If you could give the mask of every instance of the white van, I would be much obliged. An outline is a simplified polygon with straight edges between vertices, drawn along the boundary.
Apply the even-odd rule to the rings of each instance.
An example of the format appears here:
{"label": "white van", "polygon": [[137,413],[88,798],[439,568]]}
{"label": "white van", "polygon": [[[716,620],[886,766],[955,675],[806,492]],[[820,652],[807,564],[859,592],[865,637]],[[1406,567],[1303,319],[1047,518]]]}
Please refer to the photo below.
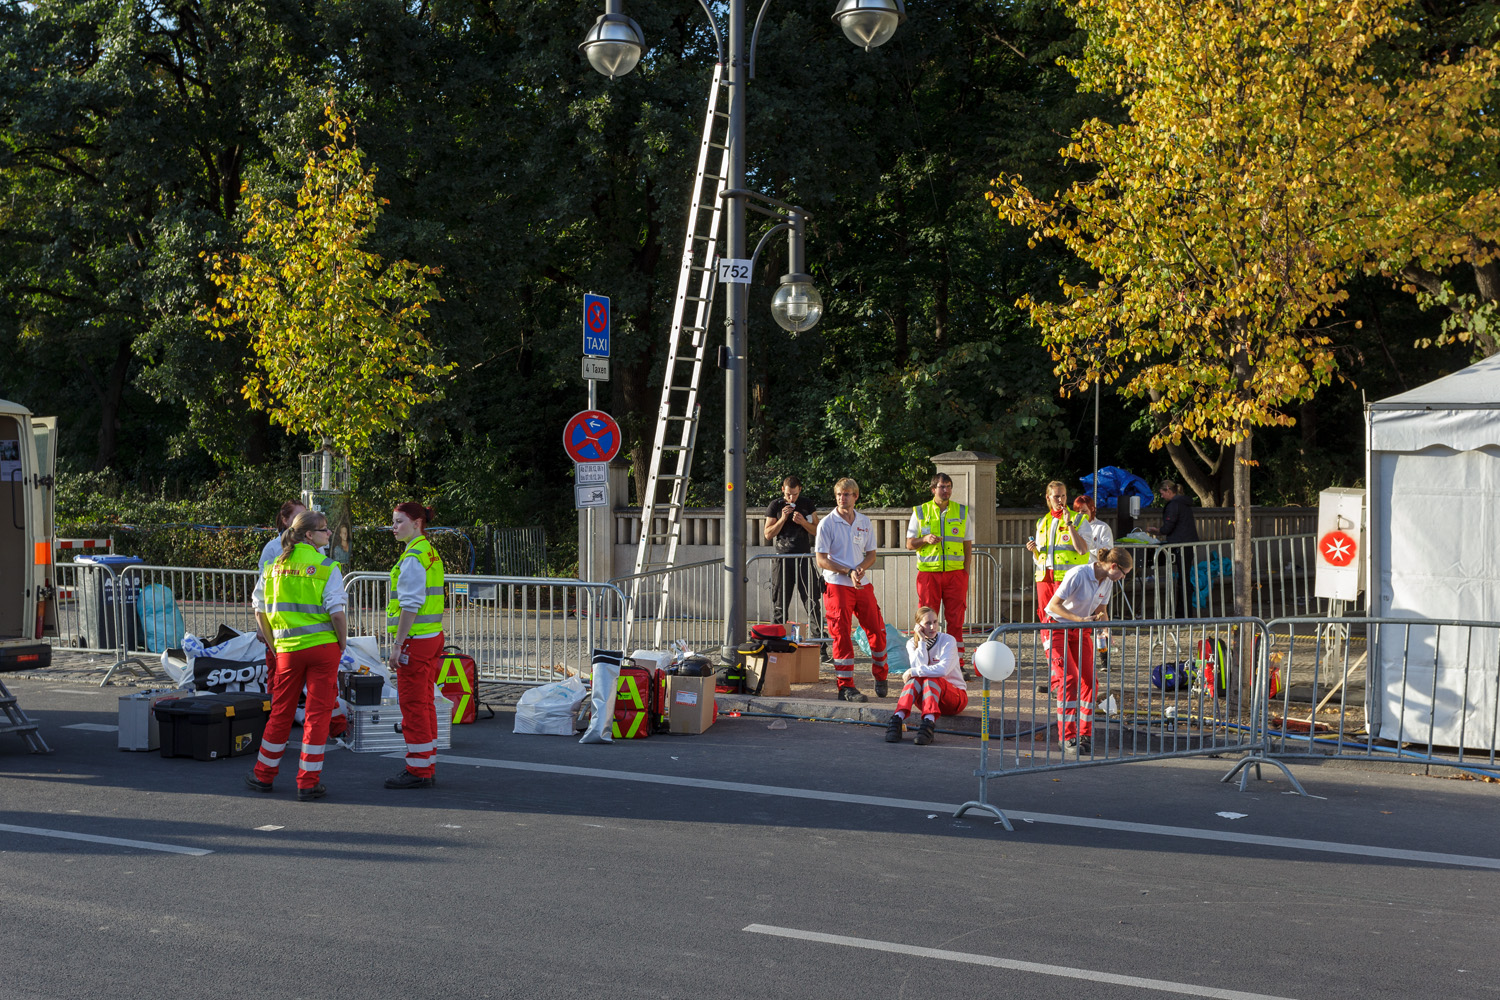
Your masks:
{"label": "white van", "polygon": [[56,417],[36,418],[21,404],[0,400],[0,671],[49,667],[52,647],[44,640],[58,633],[53,573]]}

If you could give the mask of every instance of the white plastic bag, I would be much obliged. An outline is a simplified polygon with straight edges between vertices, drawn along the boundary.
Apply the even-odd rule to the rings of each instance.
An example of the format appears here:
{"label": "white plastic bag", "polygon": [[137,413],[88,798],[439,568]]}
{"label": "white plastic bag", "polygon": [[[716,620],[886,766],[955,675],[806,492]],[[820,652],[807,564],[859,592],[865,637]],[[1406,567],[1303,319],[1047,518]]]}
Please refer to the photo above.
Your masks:
{"label": "white plastic bag", "polygon": [[591,696],[592,712],[588,725],[579,743],[613,743],[612,733],[614,710],[620,667],[621,654],[613,651],[594,650]]}
{"label": "white plastic bag", "polygon": [[577,710],[588,694],[583,683],[578,677],[570,677],[563,681],[546,684],[528,690],[522,694],[516,706],[513,733],[524,734],[574,736]]}
{"label": "white plastic bag", "polygon": [[340,670],[354,673],[367,672],[389,679],[387,660],[381,656],[377,638],[369,636],[352,636],[348,638],[346,649],[340,662]]}

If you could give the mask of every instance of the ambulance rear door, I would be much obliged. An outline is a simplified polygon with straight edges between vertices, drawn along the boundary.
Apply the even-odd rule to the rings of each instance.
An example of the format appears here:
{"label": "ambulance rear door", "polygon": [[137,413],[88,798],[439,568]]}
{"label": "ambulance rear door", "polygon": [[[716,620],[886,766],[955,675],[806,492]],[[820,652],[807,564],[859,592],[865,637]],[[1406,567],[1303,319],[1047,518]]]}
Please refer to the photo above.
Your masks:
{"label": "ambulance rear door", "polygon": [[32,426],[36,458],[35,475],[32,492],[35,528],[32,539],[33,549],[34,593],[45,602],[36,639],[57,635],[57,603],[53,563],[55,548],[55,482],[57,423],[56,417],[32,417]]}

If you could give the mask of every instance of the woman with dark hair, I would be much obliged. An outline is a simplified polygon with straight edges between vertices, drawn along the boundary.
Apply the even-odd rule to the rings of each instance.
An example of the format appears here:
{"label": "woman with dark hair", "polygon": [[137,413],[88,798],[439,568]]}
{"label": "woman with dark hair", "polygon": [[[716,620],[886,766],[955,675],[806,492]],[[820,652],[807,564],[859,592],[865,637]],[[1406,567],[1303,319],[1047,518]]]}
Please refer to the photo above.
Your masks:
{"label": "woman with dark hair", "polygon": [[329,532],[324,514],[303,510],[280,536],[281,553],[266,566],[252,596],[261,633],[272,638],[275,652],[275,676],[272,688],[272,707],[253,772],[245,777],[246,785],[257,792],[271,792],[304,686],[307,693],[297,785],[299,802],[322,798],[326,792],[321,777],[332,712],[337,701],[338,663],[347,644],[346,595],[338,565],[318,552],[317,545],[327,545]]}
{"label": "woman with dark hair", "polygon": [[396,679],[406,748],[405,766],[399,774],[385,781],[385,788],[406,789],[433,787],[435,779],[437,720],[433,693],[443,646],[444,566],[425,534],[434,511],[413,501],[396,506],[391,519],[394,537],[405,546],[390,573],[391,598],[387,607],[387,630],[392,639],[389,667]]}
{"label": "woman with dark hair", "polygon": [[282,536],[296,517],[307,509],[299,500],[286,500],[279,509],[273,526],[275,533],[263,548],[259,558],[258,567],[263,574],[265,566],[282,555]]}
{"label": "woman with dark hair", "polygon": [[1087,494],[1079,494],[1072,503],[1072,508],[1083,515],[1086,520],[1086,526],[1090,534],[1089,545],[1094,558],[1099,558],[1108,550],[1114,547],[1114,535],[1108,523],[1098,515],[1094,500]]}

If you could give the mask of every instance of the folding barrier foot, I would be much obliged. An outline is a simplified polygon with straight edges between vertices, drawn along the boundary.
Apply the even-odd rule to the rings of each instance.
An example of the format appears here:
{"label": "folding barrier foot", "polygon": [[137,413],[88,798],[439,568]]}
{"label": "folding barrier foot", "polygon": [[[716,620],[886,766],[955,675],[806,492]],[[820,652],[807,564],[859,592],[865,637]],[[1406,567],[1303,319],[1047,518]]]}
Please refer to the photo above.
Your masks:
{"label": "folding barrier foot", "polygon": [[955,819],[962,817],[969,809],[976,809],[988,811],[996,817],[1008,832],[1014,832],[1014,827],[1001,809],[984,801],[971,800],[961,805],[953,815]]}
{"label": "folding barrier foot", "polygon": [[1251,754],[1237,762],[1219,781],[1228,783],[1238,772],[1240,776],[1239,790],[1246,791],[1250,777],[1249,767],[1254,766],[1257,780],[1261,777],[1260,769],[1262,764],[1269,764],[1278,767],[1290,782],[1299,795],[1310,797],[1303,787],[1286,765],[1280,761],[1262,754]]}
{"label": "folding barrier foot", "polygon": [[107,671],[99,683],[101,688],[109,684],[114,674],[123,667],[131,666],[147,680],[154,680],[156,676],[150,665],[138,657],[131,656],[118,659]]}

